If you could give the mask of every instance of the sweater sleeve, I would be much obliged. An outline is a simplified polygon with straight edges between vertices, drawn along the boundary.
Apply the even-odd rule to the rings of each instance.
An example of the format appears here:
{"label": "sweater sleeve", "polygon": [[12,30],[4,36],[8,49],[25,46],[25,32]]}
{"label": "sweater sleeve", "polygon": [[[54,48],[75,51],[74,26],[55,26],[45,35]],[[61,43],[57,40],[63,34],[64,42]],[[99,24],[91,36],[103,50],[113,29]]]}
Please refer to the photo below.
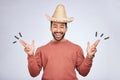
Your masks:
{"label": "sweater sleeve", "polygon": [[89,59],[87,56],[86,58],[84,57],[82,49],[79,49],[77,53],[77,67],[76,65],[77,71],[78,71],[80,75],[85,76],[87,76],[91,68],[92,64],[92,59]]}
{"label": "sweater sleeve", "polygon": [[32,77],[36,77],[40,72],[42,68],[41,55],[39,48],[36,50],[36,51],[35,55],[28,55],[28,68],[29,72]]}

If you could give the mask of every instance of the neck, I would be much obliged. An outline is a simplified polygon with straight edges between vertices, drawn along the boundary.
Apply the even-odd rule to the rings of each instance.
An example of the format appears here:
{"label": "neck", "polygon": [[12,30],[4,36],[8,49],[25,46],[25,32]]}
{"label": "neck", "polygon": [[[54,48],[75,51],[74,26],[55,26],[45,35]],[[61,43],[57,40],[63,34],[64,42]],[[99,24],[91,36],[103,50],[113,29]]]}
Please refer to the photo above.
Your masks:
{"label": "neck", "polygon": [[63,40],[58,41],[54,39],[51,41],[58,42],[63,42],[67,40],[65,39],[61,39]]}

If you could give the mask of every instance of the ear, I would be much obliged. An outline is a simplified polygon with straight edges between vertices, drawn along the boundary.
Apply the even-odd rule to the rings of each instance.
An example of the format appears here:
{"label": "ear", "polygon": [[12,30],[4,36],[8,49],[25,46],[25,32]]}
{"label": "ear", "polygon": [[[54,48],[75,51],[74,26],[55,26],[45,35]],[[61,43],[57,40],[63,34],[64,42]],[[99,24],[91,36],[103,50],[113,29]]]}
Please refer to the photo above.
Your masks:
{"label": "ear", "polygon": [[67,25],[65,32],[68,30],[68,26]]}

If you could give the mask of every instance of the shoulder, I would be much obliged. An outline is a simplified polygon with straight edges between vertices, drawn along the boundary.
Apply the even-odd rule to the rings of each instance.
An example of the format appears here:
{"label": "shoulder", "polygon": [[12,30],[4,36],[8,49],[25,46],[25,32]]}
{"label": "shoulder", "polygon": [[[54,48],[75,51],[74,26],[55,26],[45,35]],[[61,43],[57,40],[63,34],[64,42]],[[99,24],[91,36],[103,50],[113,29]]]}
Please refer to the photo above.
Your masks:
{"label": "shoulder", "polygon": [[81,46],[68,40],[68,45],[74,48],[78,49],[82,49]]}
{"label": "shoulder", "polygon": [[80,47],[81,46],[68,40],[68,44],[76,47]]}
{"label": "shoulder", "polygon": [[50,42],[49,42],[44,45],[38,47],[37,50],[42,50],[46,48],[50,45]]}

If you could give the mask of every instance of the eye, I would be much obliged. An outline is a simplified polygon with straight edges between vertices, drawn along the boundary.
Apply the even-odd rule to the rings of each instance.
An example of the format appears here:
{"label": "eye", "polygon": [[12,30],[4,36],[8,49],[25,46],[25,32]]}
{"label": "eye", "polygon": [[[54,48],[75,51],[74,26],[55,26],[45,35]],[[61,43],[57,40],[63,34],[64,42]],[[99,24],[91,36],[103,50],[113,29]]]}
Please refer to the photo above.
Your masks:
{"label": "eye", "polygon": [[57,28],[57,25],[53,24],[52,28],[53,26],[53,28]]}
{"label": "eye", "polygon": [[60,28],[65,28],[65,26],[63,25],[61,25]]}
{"label": "eye", "polygon": [[65,28],[62,26],[60,26],[60,28]]}
{"label": "eye", "polygon": [[53,26],[53,28],[57,28],[57,26]]}

